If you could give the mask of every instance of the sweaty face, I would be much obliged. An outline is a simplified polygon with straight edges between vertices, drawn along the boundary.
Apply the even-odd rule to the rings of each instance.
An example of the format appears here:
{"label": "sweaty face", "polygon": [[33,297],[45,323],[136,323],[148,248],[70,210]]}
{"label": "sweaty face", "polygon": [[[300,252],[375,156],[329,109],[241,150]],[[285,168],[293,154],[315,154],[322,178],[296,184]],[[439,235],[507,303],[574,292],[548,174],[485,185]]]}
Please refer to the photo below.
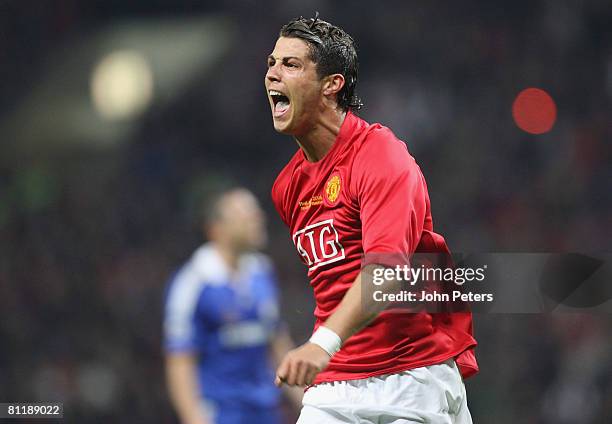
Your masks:
{"label": "sweaty face", "polygon": [[278,132],[298,136],[311,128],[316,118],[322,98],[322,82],[318,77],[316,70],[316,64],[308,57],[309,49],[307,42],[297,38],[280,37],[277,41],[274,49],[268,58],[268,70],[265,77],[265,85],[271,109],[274,126]]}

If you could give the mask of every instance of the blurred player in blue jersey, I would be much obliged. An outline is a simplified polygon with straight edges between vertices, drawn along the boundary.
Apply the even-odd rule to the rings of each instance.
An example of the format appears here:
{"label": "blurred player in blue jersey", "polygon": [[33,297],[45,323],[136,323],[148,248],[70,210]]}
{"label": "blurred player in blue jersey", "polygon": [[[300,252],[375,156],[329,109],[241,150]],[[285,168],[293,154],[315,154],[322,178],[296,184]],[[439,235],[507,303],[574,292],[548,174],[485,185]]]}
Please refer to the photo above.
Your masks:
{"label": "blurred player in blue jersey", "polygon": [[[271,262],[263,255],[255,252],[265,244],[267,237],[263,213],[255,197],[246,189],[238,188],[221,193],[208,201],[205,207],[204,227],[209,242],[200,247],[175,275],[169,286],[165,304],[164,330],[166,357],[166,372],[170,397],[182,424],[206,424],[279,423],[280,392],[273,384],[274,376],[273,367],[292,346],[291,340],[278,319],[278,294]],[[291,391],[289,395],[292,401],[301,403],[301,392]]]}

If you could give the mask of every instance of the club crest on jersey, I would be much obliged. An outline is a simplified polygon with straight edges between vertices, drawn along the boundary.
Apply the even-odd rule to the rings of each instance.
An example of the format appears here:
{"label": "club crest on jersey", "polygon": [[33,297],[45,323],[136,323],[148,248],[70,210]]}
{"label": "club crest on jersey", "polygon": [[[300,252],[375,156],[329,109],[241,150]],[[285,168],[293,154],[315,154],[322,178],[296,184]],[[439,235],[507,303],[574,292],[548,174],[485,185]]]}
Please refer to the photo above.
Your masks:
{"label": "club crest on jersey", "polygon": [[325,202],[328,206],[333,206],[337,203],[340,196],[341,191],[342,187],[342,181],[338,172],[334,172],[327,181],[325,188],[324,196]]}
{"label": "club crest on jersey", "polygon": [[296,232],[293,236],[293,241],[302,260],[308,267],[310,272],[320,266],[332,263],[341,260],[345,258],[345,252],[343,247],[339,241],[338,233],[333,224],[333,219],[329,219],[308,226]]}

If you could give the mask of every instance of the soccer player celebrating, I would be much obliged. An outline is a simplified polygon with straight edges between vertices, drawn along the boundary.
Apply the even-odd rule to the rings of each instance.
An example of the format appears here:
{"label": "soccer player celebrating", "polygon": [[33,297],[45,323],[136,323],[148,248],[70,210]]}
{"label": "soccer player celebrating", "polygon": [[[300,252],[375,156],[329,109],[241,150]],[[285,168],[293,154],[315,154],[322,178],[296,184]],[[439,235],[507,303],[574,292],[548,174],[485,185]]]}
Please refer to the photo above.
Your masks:
{"label": "soccer player celebrating", "polygon": [[[381,258],[424,252],[449,253],[444,239],[433,231],[430,203],[423,174],[404,144],[386,127],[365,122],[352,112],[362,105],[355,93],[358,70],[358,61],[353,39],[340,28],[317,18],[297,18],[284,25],[268,61],[265,84],[271,108],[274,127],[280,133],[293,136],[300,148],[280,173],[272,188],[272,198],[278,212],[290,231],[299,256],[306,265],[316,301],[315,330],[309,342],[289,352],[277,369],[276,384],[308,386],[298,424],[365,422],[471,423],[462,378],[473,375],[478,369],[473,351],[472,322],[470,313],[395,313],[363,304],[362,258],[371,254]],[[367,267],[385,266],[384,259]]]}
{"label": "soccer player celebrating", "polygon": [[[255,250],[261,248],[266,238],[263,214],[254,196],[245,189],[238,188],[218,193],[206,202],[204,227],[210,241],[200,247],[172,279],[167,295],[164,322],[167,379],[171,400],[183,424],[239,424],[247,422],[278,423],[279,392],[272,382],[273,372],[270,359],[278,364],[283,355],[293,346],[287,332],[279,325],[276,286],[270,261]],[[287,391],[296,405],[302,400],[298,388]]]}

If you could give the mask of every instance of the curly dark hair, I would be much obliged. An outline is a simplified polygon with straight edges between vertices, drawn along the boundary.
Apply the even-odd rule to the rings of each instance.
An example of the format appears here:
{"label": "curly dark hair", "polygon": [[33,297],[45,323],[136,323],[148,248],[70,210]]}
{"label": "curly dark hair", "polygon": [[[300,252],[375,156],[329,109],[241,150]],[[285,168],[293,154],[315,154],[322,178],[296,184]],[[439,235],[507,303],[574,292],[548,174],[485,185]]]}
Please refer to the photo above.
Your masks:
{"label": "curly dark hair", "polygon": [[307,42],[310,48],[309,58],[315,63],[319,78],[336,73],[344,75],[345,85],[338,93],[337,98],[338,106],[344,110],[358,110],[364,105],[356,93],[356,87],[358,75],[358,60],[355,43],[352,37],[339,27],[319,19],[319,15],[317,11],[314,18],[305,18],[301,17],[293,19],[281,28],[280,33],[281,37],[299,38]]}

